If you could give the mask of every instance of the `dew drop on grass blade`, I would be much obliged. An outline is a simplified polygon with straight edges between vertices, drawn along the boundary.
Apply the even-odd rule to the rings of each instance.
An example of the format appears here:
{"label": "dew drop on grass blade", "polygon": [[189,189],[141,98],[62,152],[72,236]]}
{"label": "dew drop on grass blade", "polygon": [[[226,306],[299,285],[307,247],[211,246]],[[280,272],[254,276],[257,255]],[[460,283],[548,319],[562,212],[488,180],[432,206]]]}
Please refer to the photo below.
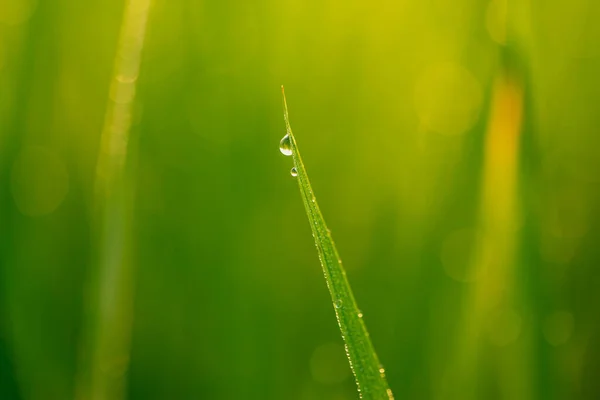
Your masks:
{"label": "dew drop on grass blade", "polygon": [[315,241],[318,254],[332,300],[334,309],[342,337],[345,343],[346,352],[357,386],[361,399],[368,400],[391,400],[393,396],[385,377],[385,372],[380,363],[371,341],[363,319],[363,314],[358,308],[344,269],[329,230],[321,213],[298,149],[297,143],[290,126],[287,105],[284,90],[282,85],[282,91],[286,132],[280,143],[280,151],[287,156],[292,156],[293,164],[291,175],[297,178],[301,195]]}

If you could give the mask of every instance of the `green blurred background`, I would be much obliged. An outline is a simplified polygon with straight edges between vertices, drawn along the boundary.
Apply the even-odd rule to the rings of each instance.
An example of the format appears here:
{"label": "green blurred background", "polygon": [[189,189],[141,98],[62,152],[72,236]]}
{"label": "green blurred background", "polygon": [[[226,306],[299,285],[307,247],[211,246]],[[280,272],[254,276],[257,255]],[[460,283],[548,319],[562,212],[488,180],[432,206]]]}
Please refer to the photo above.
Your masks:
{"label": "green blurred background", "polygon": [[[132,0],[129,13],[124,0],[0,0],[0,399],[357,399],[354,385],[295,180],[290,175],[291,160],[279,154],[278,143],[284,132],[279,85],[286,85],[291,121],[318,199],[334,237],[396,399],[600,399],[600,198],[600,75],[600,1],[512,0],[249,1],[153,0],[149,10],[142,0]],[[128,146],[101,148],[101,136],[128,135]],[[126,28],[128,23],[147,19],[147,31]],[[113,175],[101,173],[104,161]]]}

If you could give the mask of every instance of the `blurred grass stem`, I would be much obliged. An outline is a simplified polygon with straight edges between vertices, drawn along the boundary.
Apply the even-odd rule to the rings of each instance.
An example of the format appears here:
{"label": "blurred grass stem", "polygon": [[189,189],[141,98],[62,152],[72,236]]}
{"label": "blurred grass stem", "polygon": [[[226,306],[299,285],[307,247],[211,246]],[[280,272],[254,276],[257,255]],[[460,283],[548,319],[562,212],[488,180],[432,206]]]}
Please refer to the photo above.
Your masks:
{"label": "blurred grass stem", "polygon": [[93,237],[96,244],[90,281],[92,297],[90,301],[91,311],[83,359],[77,389],[77,398],[98,400],[105,399],[118,400],[125,397],[125,377],[129,362],[133,293],[133,271],[130,257],[133,186],[128,166],[131,162],[131,155],[128,151],[135,95],[151,0],[128,0],[125,8],[104,124],[97,163],[94,199],[94,227]]}

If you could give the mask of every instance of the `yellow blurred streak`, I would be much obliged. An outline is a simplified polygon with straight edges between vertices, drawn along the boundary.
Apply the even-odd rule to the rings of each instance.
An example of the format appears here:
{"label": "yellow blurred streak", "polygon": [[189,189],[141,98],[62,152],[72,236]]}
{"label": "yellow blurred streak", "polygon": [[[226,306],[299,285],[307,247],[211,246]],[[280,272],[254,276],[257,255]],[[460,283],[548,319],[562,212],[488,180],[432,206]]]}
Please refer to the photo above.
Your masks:
{"label": "yellow blurred streak", "polygon": [[[516,257],[515,253],[520,221],[520,212],[518,204],[517,181],[519,144],[523,113],[523,92],[520,83],[504,71],[497,76],[493,88],[490,116],[484,148],[484,170],[479,215],[479,230],[483,233],[478,236],[474,250],[472,270],[477,272],[469,294],[465,300],[462,330],[458,336],[456,363],[449,368],[438,396],[443,399],[451,388],[460,387],[464,392],[464,399],[477,398],[477,378],[483,351],[490,353],[488,358],[494,361],[499,381],[500,399],[532,398],[531,380],[528,374],[528,359],[523,359],[523,354],[527,354],[527,336],[523,329],[524,320],[515,307],[518,302],[514,272]],[[486,344],[491,344],[501,348],[496,350]]]}
{"label": "yellow blurred streak", "polygon": [[[490,119],[485,146],[485,158],[481,216],[481,223],[485,238],[479,251],[490,261],[482,271],[481,280],[474,289],[474,306],[479,310],[475,314],[478,318],[488,319],[500,310],[504,324],[496,325],[495,331],[504,330],[503,334],[495,333],[490,339],[497,344],[505,343],[521,349],[515,353],[526,354],[525,337],[517,342],[522,318],[511,309],[518,301],[515,286],[514,268],[516,260],[515,253],[521,219],[518,203],[517,182],[519,146],[523,112],[523,93],[520,84],[508,74],[501,74],[496,80],[494,86]],[[501,350],[493,356],[499,368],[503,398],[531,398],[531,381],[528,376],[527,360],[516,358],[505,350]]]}
{"label": "yellow blurred streak", "polygon": [[3,23],[7,25],[18,25],[24,23],[31,17],[37,6],[37,0],[2,0],[0,3],[0,23]]}
{"label": "yellow blurred streak", "polygon": [[120,42],[115,64],[115,75],[112,81],[110,91],[110,100],[101,137],[101,144],[97,167],[96,195],[100,197],[108,195],[117,174],[121,172],[125,163],[131,123],[133,101],[135,97],[135,85],[139,72],[141,52],[144,41],[147,18],[151,0],[129,0],[123,23]]}
{"label": "yellow blurred streak", "polygon": [[95,237],[97,241],[95,265],[97,269],[91,279],[92,287],[98,288],[90,300],[93,308],[93,316],[88,327],[88,342],[84,348],[84,361],[79,373],[75,398],[98,400],[106,399],[117,400],[125,397],[125,378],[129,363],[130,339],[132,319],[132,303],[133,271],[130,258],[131,203],[133,194],[132,183],[128,177],[126,166],[133,115],[136,87],[151,0],[129,0],[126,6],[109,94],[109,101],[102,134],[96,170],[95,197],[96,204]]}

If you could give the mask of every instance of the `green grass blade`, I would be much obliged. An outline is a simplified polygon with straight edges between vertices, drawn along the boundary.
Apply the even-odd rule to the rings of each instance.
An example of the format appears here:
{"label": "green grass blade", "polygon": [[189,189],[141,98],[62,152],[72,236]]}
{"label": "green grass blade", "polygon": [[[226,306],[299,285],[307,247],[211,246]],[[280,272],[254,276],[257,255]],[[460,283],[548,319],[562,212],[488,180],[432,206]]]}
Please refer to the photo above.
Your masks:
{"label": "green grass blade", "polygon": [[93,230],[94,247],[93,252],[93,264],[89,279],[89,297],[86,312],[88,318],[81,358],[81,365],[76,384],[76,399],[109,400],[118,400],[126,398],[127,369],[129,365],[133,311],[134,272],[132,258],[132,248],[133,244],[132,229],[133,200],[135,188],[133,177],[135,158],[130,144],[136,90],[152,0],[126,0],[104,124],[100,140],[100,146],[96,169],[94,201]]}
{"label": "green grass blade", "polygon": [[297,143],[290,127],[286,100],[282,85],[282,92],[284,104],[284,115],[288,139],[282,139],[283,150],[291,151],[300,191],[309,221],[326,281],[333,303],[335,312],[342,337],[345,343],[346,352],[357,386],[361,398],[367,400],[384,400],[394,399],[386,380],[384,371],[380,364],[362,317],[362,313],[358,308],[344,269],[333,240],[330,231],[327,227],[315,197],[298,148]]}

